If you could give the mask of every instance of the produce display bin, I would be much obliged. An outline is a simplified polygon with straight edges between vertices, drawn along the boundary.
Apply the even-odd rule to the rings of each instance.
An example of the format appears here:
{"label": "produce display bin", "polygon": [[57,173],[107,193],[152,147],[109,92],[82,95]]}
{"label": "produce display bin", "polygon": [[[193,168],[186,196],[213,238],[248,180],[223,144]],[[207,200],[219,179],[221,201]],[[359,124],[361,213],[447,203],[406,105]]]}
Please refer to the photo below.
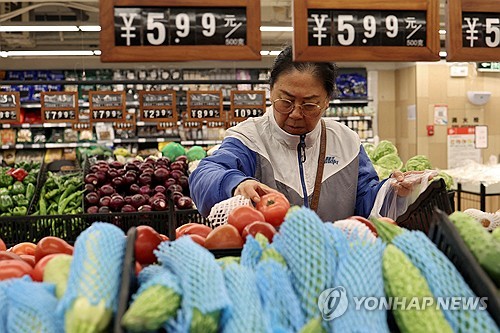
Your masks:
{"label": "produce display bin", "polygon": [[427,234],[433,217],[434,211],[436,207],[448,214],[452,214],[452,209],[450,203],[450,197],[443,179],[438,179],[440,180],[431,182],[425,191],[421,193],[415,202],[408,207],[407,211],[396,219],[397,224],[402,227],[412,230],[420,230]]}
{"label": "produce display bin", "polygon": [[428,236],[436,245],[450,260],[455,266],[474,293],[479,297],[488,297],[487,310],[498,325],[500,326],[500,298],[495,285],[479,264],[463,240],[455,226],[449,219],[447,214],[441,210],[436,209],[429,231]]}

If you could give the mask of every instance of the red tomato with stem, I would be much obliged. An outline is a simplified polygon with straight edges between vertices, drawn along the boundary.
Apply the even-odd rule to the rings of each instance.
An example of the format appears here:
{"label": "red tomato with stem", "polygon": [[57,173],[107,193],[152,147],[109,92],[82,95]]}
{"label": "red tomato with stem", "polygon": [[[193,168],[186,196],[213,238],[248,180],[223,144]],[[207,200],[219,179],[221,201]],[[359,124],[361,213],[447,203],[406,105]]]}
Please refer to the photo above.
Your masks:
{"label": "red tomato with stem", "polygon": [[149,265],[155,263],[157,260],[156,256],[153,251],[157,249],[159,245],[163,240],[159,233],[153,228],[145,225],[141,225],[136,228],[135,253],[135,259],[142,265]]}
{"label": "red tomato with stem", "polygon": [[225,224],[217,227],[209,234],[205,240],[205,247],[208,249],[220,249],[239,248],[243,247],[244,242],[238,230],[235,226],[229,224]]}
{"label": "red tomato with stem", "polygon": [[239,206],[235,208],[229,213],[228,218],[228,224],[234,226],[238,231],[241,234],[244,228],[251,223],[257,221],[264,221],[265,219],[264,215],[259,211],[253,207],[248,205],[242,205],[244,206]]}
{"label": "red tomato with stem", "polygon": [[242,234],[243,239],[246,241],[248,235],[252,235],[255,239],[255,237],[259,232],[263,235],[268,239],[271,244],[272,241],[274,236],[277,232],[276,230],[270,223],[266,222],[257,221],[250,224],[245,227]]}
{"label": "red tomato with stem", "polygon": [[30,275],[34,269],[30,265],[22,260],[0,260],[0,281],[12,278],[17,278],[21,277],[25,275]]}
{"label": "red tomato with stem", "polygon": [[36,263],[45,256],[50,254],[63,253],[70,255],[73,255],[74,248],[64,240],[58,237],[48,236],[43,238],[36,244],[35,253],[34,252],[35,258]]}
{"label": "red tomato with stem", "polygon": [[275,227],[278,227],[283,221],[287,212],[290,207],[290,204],[287,198],[283,194],[272,192],[274,193],[269,193],[262,196],[260,201],[256,204],[256,209],[260,211],[265,217],[265,221],[271,224]]}

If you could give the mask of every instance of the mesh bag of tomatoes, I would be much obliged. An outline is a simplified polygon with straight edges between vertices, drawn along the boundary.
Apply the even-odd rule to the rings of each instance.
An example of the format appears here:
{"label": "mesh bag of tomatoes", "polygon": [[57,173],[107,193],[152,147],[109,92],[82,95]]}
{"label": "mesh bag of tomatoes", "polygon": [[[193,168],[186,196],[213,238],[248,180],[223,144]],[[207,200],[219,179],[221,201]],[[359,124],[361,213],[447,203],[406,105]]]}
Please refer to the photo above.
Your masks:
{"label": "mesh bag of tomatoes", "polygon": [[242,248],[247,236],[251,235],[255,237],[258,233],[262,234],[271,242],[279,227],[283,221],[287,212],[290,207],[290,203],[284,195],[280,193],[269,193],[262,196],[260,201],[255,206],[247,205],[243,205],[235,207],[228,213],[227,224],[217,226],[213,230],[207,226],[195,223],[191,223],[181,226],[176,229],[176,238],[188,235],[196,242],[210,250],[225,249],[238,249]]}

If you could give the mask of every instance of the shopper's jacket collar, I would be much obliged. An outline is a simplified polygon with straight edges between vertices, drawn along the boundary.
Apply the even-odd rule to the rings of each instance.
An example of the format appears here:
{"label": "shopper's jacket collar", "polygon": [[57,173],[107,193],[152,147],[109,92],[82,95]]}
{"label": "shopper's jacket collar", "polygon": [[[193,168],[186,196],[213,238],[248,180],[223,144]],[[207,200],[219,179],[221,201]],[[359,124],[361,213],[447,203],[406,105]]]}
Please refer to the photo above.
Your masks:
{"label": "shopper's jacket collar", "polygon": [[[276,139],[280,144],[287,146],[292,149],[296,149],[296,148],[300,141],[300,135],[293,135],[288,133],[279,127],[274,117],[274,114],[272,108],[265,113],[269,118],[271,133],[272,137]],[[307,148],[313,146],[315,142],[319,139],[321,131],[321,124],[319,121],[314,130],[306,134],[305,143]]]}

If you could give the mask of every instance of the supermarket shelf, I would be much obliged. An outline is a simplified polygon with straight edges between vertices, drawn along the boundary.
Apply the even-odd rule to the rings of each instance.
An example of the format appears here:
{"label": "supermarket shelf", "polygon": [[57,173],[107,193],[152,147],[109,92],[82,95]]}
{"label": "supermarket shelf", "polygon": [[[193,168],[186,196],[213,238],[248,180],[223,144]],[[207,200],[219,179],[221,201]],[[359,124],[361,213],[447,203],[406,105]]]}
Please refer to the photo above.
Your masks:
{"label": "supermarket shelf", "polygon": [[103,85],[116,85],[141,84],[145,85],[149,84],[154,85],[178,85],[199,84],[222,85],[226,84],[230,85],[239,84],[267,84],[270,82],[266,80],[243,80],[239,79],[229,80],[214,80],[210,79],[198,80],[185,80],[181,79],[175,80],[144,80],[136,79],[134,80],[1,80],[0,85],[83,85],[90,85],[94,84]]}
{"label": "supermarket shelf", "polygon": [[367,99],[350,99],[344,98],[342,99],[335,99],[330,102],[330,104],[365,104],[370,102],[373,100]]}
{"label": "supermarket shelf", "polygon": [[333,119],[337,121],[344,120],[352,121],[367,120],[372,120],[373,116],[324,116],[325,118],[329,118]]}
{"label": "supermarket shelf", "polygon": [[9,124],[3,123],[0,128],[6,129],[13,128],[66,128],[71,127],[71,123],[47,123],[39,124],[41,123],[33,124],[28,123],[16,124]]}

